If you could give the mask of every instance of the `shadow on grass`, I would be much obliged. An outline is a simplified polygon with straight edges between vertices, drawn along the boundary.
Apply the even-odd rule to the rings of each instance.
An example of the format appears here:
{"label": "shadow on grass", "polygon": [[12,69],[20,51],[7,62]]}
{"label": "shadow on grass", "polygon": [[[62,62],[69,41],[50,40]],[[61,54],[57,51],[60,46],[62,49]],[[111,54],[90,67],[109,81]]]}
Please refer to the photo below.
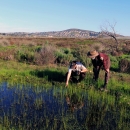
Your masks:
{"label": "shadow on grass", "polygon": [[65,75],[61,72],[56,71],[58,70],[53,71],[55,70],[51,71],[53,70],[43,70],[45,71],[38,70],[34,70],[36,71],[31,71],[30,74],[39,78],[44,78],[48,80],[49,81],[63,82],[65,81]]}
{"label": "shadow on grass", "polygon": [[119,68],[117,68],[111,67],[110,70],[115,72],[119,72]]}

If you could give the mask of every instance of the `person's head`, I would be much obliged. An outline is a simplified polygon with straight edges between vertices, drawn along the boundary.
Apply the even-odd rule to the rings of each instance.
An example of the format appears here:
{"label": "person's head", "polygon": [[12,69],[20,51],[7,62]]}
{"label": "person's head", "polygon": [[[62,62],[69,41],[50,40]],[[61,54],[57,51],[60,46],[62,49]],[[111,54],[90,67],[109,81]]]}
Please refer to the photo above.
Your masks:
{"label": "person's head", "polygon": [[87,55],[89,58],[94,59],[96,59],[94,58],[100,54],[95,50],[92,50],[88,52]]}
{"label": "person's head", "polygon": [[70,68],[73,69],[76,67],[76,62],[78,61],[72,61],[70,65]]}

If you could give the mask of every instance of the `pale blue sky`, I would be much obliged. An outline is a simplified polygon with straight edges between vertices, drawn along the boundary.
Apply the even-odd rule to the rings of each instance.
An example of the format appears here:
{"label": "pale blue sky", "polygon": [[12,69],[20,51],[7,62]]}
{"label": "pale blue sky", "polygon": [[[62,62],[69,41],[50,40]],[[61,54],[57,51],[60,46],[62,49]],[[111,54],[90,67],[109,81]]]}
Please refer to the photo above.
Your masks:
{"label": "pale blue sky", "polygon": [[100,27],[104,25],[107,21],[113,25],[116,21],[116,24],[115,29],[117,33],[127,36],[130,36],[130,4],[130,0],[0,0],[0,32],[35,32],[56,31],[60,31],[73,28],[82,29],[86,30],[97,31],[97,32],[101,31]]}

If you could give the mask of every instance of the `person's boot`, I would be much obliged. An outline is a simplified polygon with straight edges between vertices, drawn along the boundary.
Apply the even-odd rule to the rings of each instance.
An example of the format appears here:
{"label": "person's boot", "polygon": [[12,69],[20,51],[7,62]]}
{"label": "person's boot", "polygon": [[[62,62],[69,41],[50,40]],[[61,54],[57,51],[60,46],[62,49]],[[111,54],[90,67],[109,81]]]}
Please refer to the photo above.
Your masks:
{"label": "person's boot", "polygon": [[104,84],[103,88],[104,86],[104,91],[107,92],[108,92],[107,85],[107,84],[108,83]]}
{"label": "person's boot", "polygon": [[106,82],[100,90],[103,91],[107,92],[108,91],[107,88],[107,84]]}

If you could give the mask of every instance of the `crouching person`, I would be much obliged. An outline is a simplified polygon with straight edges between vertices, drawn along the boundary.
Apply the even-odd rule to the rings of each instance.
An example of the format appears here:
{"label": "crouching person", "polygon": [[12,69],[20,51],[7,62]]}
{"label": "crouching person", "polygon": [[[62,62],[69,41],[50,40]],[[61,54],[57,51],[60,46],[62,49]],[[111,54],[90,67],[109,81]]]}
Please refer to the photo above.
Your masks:
{"label": "crouching person", "polygon": [[66,74],[66,88],[68,85],[70,79],[73,83],[77,83],[80,82],[85,78],[86,74],[87,70],[88,71],[86,67],[81,63],[76,61],[72,61],[70,65],[67,73]]}
{"label": "crouching person", "polygon": [[102,88],[100,89],[102,90],[106,90],[107,92],[107,86],[109,78],[110,72],[110,59],[108,55],[104,53],[100,53],[95,50],[91,50],[93,51],[89,51],[87,54],[88,57],[90,57],[93,65],[93,75],[94,73],[93,78],[96,82],[98,80],[99,74],[101,68],[102,66],[105,72],[104,80],[104,84]]}

